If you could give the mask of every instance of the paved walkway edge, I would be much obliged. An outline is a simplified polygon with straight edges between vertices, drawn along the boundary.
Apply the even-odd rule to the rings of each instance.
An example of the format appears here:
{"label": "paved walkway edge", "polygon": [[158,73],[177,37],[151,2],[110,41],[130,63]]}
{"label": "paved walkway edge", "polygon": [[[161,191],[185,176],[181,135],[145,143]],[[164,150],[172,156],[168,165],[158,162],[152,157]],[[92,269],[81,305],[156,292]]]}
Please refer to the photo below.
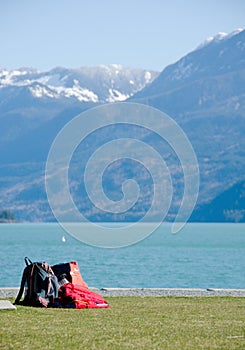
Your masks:
{"label": "paved walkway edge", "polygon": [[[245,297],[245,289],[221,289],[209,288],[205,289],[177,288],[104,288],[100,289],[92,287],[89,289],[98,293],[104,296],[142,296],[140,297],[149,296],[177,296],[181,297],[198,296],[224,296],[241,297]],[[0,298],[16,298],[19,288],[13,288],[0,288]]]}

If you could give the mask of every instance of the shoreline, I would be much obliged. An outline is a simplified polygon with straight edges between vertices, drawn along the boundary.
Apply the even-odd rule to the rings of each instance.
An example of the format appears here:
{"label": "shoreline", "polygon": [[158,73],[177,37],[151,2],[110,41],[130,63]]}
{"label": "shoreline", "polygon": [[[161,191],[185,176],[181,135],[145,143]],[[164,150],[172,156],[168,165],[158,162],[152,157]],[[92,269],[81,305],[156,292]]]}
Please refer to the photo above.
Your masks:
{"label": "shoreline", "polygon": [[[210,288],[206,289],[196,288],[104,288],[100,289],[93,287],[89,287],[89,289],[98,293],[104,297],[125,296],[137,296],[142,297],[153,296],[157,297],[162,296],[185,297],[203,297],[222,296],[241,297],[245,297],[245,289],[230,289]],[[0,298],[15,298],[19,290],[19,287],[0,287]]]}

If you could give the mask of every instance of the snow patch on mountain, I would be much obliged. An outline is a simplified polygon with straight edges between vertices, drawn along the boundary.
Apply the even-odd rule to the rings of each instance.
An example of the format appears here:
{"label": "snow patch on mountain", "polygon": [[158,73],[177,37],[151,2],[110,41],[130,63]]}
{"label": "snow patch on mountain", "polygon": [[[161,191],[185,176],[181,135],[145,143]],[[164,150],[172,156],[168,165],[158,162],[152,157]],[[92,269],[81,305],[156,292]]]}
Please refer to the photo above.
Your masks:
{"label": "snow patch on mountain", "polygon": [[32,95],[37,98],[41,98],[46,96],[47,97],[54,98],[58,98],[58,96],[53,93],[52,92],[49,88],[48,90],[45,86],[42,86],[38,84],[31,86],[28,88]]}
{"label": "snow patch on mountain", "polygon": [[53,87],[54,90],[57,91],[58,95],[60,96],[60,95],[68,98],[73,97],[74,97],[81,102],[92,102],[97,103],[99,100],[97,95],[92,91],[88,89],[84,88],[82,88],[79,84],[75,79],[73,87],[69,88],[59,87]]}
{"label": "snow patch on mountain", "polygon": [[80,87],[77,81],[74,81],[74,85],[70,88],[66,88],[61,86],[48,86],[46,87],[39,84],[35,84],[35,85],[28,88],[32,95],[37,98],[41,98],[46,97],[53,98],[57,99],[62,97],[69,98],[73,97],[77,99],[78,101],[83,102],[94,102],[94,103],[98,102],[98,96],[91,91],[87,89],[83,88]]}
{"label": "snow patch on mountain", "polygon": [[123,101],[130,97],[130,95],[128,94],[124,94],[119,91],[115,89],[109,89],[109,97],[107,98],[107,102],[118,102]]}
{"label": "snow patch on mountain", "polygon": [[145,73],[145,78],[146,84],[150,83],[152,79],[152,74],[148,71],[146,72]]}

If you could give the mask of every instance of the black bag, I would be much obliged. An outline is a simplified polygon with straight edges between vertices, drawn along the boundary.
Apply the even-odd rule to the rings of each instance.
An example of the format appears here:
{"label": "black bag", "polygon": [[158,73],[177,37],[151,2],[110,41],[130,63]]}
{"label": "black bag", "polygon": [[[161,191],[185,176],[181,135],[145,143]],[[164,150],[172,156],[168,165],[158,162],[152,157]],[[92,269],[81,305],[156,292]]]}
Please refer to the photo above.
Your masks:
{"label": "black bag", "polygon": [[[52,305],[54,300],[58,295],[59,286],[57,278],[49,265],[45,262],[36,262],[32,263],[29,258],[26,257],[25,260],[26,266],[23,272],[21,284],[20,289],[15,301],[15,304],[20,304],[30,306],[36,306],[47,307]],[[24,289],[26,289],[26,293],[24,297],[23,301],[20,301],[23,295]]]}
{"label": "black bag", "polygon": [[87,283],[83,280],[78,264],[76,261],[72,261],[68,263],[62,263],[54,265],[51,267],[55,275],[57,276],[60,286],[68,282],[88,288],[88,287]]}

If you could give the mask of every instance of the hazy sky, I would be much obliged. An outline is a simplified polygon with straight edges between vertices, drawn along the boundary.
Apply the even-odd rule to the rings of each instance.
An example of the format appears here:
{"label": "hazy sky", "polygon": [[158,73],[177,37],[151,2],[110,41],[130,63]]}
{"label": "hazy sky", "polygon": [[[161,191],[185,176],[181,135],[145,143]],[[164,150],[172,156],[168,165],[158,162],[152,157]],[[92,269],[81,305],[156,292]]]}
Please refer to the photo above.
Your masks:
{"label": "hazy sky", "polygon": [[86,0],[0,0],[0,68],[10,69],[29,66],[40,69],[45,70],[58,66],[73,68],[117,63],[125,66],[161,70],[167,65],[173,63],[197,46],[208,37],[220,32],[230,32],[236,29],[245,27],[245,0],[189,0],[184,1],[178,0],[120,0]]}

